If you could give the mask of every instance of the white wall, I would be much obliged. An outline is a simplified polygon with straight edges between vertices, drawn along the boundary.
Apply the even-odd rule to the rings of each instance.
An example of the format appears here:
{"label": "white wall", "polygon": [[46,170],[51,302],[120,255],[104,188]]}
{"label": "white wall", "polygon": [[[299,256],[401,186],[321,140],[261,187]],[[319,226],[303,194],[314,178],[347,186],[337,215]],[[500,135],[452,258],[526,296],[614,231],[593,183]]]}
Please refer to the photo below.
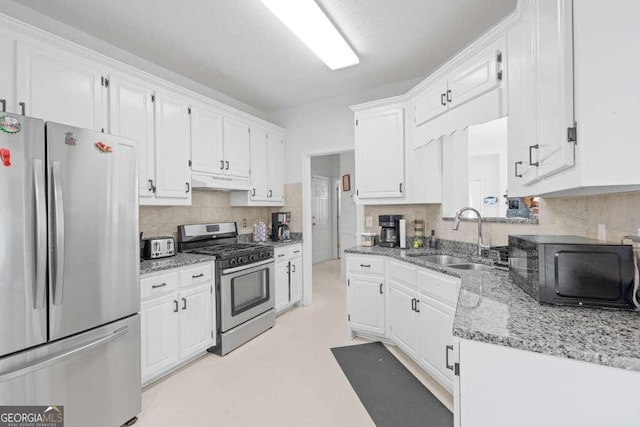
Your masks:
{"label": "white wall", "polygon": [[[340,239],[340,254],[342,261],[342,273],[344,278],[345,268],[345,264],[344,249],[358,245],[358,238],[356,234],[357,228],[357,214],[356,205],[354,201],[354,196],[355,190],[343,191],[341,185],[341,210],[339,227]],[[355,152],[349,152],[340,154],[340,177],[349,174],[351,179],[352,189],[355,182]]]}
{"label": "white wall", "polygon": [[302,181],[301,172],[301,165],[302,153],[323,148],[354,145],[354,134],[353,113],[348,106],[388,97],[404,94],[425,77],[414,79],[395,83],[336,98],[329,99],[291,108],[269,112],[266,119],[286,128],[285,183],[297,183]]}

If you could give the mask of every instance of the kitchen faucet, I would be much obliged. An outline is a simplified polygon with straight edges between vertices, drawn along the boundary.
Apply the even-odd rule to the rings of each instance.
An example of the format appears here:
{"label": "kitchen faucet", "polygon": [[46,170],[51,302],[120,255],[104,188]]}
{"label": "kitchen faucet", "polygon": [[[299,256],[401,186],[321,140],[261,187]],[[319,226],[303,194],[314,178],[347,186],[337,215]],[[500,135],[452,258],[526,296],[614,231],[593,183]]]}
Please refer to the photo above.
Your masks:
{"label": "kitchen faucet", "polygon": [[482,256],[482,249],[488,249],[488,246],[483,245],[482,240],[482,219],[481,215],[479,211],[471,207],[464,207],[457,211],[455,215],[453,224],[452,229],[457,231],[459,227],[461,216],[464,212],[469,211],[475,212],[477,219],[478,228],[477,239],[478,244],[477,253],[478,256]]}

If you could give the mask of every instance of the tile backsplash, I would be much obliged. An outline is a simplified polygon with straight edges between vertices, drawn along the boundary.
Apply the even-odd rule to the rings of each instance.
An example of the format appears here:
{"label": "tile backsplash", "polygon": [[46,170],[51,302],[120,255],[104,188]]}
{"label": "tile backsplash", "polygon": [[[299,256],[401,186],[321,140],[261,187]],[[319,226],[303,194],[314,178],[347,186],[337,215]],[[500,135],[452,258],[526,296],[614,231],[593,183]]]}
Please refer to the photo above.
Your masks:
{"label": "tile backsplash", "polygon": [[[272,212],[287,211],[292,213],[291,232],[302,232],[302,203],[301,184],[285,184],[285,201],[286,205],[282,208],[274,207],[230,207],[230,193],[223,191],[210,191],[194,190],[192,196],[192,206],[140,206],[140,231],[144,232],[145,237],[165,235],[172,236],[177,240],[177,226],[182,224],[212,222],[237,222],[239,234],[253,233],[253,224],[261,217],[270,226]],[[247,227],[243,228],[243,219],[247,219]]]}
{"label": "tile backsplash", "polygon": [[[484,243],[496,246],[508,244],[508,234],[571,234],[593,238],[598,238],[598,224],[604,224],[606,228],[606,241],[619,242],[622,235],[635,234],[640,227],[640,192],[633,192],[569,198],[542,198],[540,202],[539,225],[523,224],[483,223],[483,231]],[[365,207],[365,216],[372,216],[374,226],[366,230],[378,233],[377,218],[379,214],[403,214],[407,220],[408,227],[417,214],[425,219],[425,234],[429,234],[431,229],[435,229],[437,237],[452,240],[475,242],[477,238],[476,222],[462,222],[458,231],[451,230],[452,222],[442,220],[441,204],[425,205],[378,205]]]}

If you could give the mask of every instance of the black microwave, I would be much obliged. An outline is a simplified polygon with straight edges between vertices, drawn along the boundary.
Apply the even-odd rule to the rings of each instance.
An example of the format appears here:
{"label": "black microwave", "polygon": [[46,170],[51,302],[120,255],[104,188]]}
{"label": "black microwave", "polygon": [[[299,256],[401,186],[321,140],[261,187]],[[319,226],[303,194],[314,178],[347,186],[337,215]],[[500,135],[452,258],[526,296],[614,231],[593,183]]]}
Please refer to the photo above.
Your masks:
{"label": "black microwave", "polygon": [[629,245],[613,244],[577,236],[555,235],[509,235],[509,270],[511,280],[528,294],[540,302],[552,304],[627,309],[636,309],[633,300],[635,272],[633,248]]}

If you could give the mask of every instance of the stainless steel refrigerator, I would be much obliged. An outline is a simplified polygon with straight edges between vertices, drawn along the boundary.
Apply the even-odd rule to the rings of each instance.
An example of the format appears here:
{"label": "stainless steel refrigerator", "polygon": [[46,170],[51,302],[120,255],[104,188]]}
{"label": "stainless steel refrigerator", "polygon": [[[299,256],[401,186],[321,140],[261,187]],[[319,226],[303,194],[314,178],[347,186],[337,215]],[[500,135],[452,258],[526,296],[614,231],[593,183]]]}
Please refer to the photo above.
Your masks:
{"label": "stainless steel refrigerator", "polygon": [[114,136],[11,114],[0,113],[0,405],[64,405],[65,426],[119,426],[137,415],[141,410],[140,362],[138,192],[135,142]]}

